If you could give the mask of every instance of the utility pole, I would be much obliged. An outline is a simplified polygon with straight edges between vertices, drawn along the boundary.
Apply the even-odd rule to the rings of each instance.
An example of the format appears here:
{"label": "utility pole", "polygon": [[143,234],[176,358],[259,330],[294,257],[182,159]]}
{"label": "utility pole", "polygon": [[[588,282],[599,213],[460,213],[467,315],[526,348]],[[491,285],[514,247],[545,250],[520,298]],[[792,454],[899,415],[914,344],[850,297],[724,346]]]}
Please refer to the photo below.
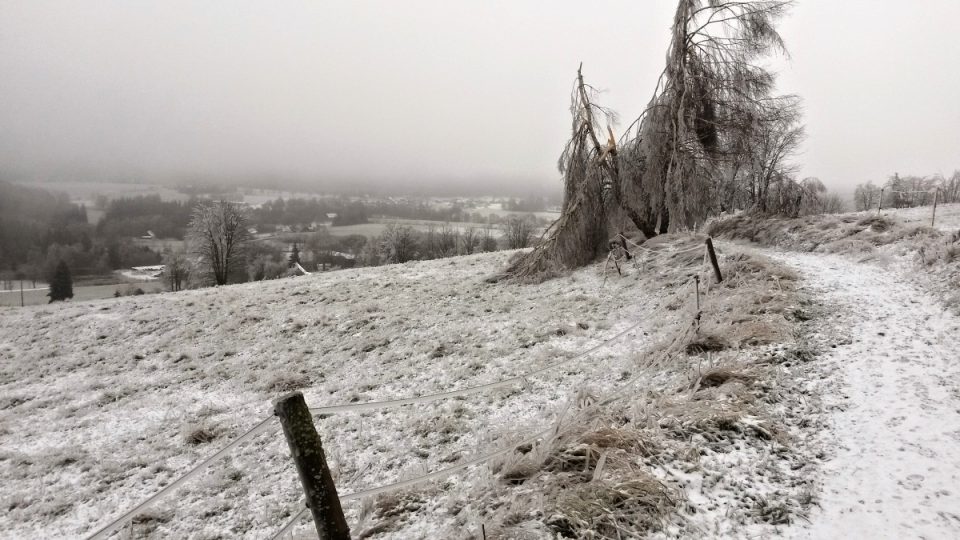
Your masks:
{"label": "utility pole", "polygon": [[21,307],[24,307],[24,299],[23,284],[23,280],[21,277],[20,282],[20,291]]}

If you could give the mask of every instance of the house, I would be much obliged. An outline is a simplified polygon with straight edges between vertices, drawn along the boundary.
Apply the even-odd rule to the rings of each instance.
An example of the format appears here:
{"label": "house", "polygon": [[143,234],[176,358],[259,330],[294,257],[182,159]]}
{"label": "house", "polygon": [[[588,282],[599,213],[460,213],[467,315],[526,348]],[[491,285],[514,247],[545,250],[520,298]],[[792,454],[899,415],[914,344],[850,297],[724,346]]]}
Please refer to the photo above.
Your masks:
{"label": "house", "polygon": [[151,265],[149,266],[144,266],[130,267],[135,272],[133,277],[144,278],[150,278],[157,279],[162,276],[165,266],[163,265]]}
{"label": "house", "polygon": [[150,230],[148,230],[146,235],[141,236],[141,239],[149,240],[153,240],[157,238],[154,232]]}

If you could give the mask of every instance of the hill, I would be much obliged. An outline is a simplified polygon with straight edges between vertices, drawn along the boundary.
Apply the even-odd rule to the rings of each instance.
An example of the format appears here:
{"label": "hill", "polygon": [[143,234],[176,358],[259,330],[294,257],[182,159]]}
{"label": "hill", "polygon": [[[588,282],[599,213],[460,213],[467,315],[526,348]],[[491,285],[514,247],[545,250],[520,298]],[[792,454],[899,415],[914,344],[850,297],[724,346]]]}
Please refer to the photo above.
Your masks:
{"label": "hill", "polygon": [[[666,235],[635,250],[636,259],[622,262],[623,277],[602,262],[539,285],[489,284],[482,279],[505,266],[510,253],[495,253],[160,295],[0,310],[0,481],[5,485],[0,535],[16,537],[75,537],[88,535],[172,482],[255,425],[264,428],[122,526],[132,537],[267,538],[302,508],[300,488],[285,443],[270,418],[271,400],[292,389],[302,389],[310,406],[344,405],[335,412],[315,416],[341,496],[450,468],[505,448],[495,457],[444,478],[344,504],[355,535],[380,538],[481,537],[530,537],[619,530],[688,537],[698,531],[764,531],[805,514],[803,464],[812,459],[804,445],[791,443],[807,407],[800,396],[804,361],[813,353],[802,329],[806,302],[793,286],[795,275],[752,250],[720,247],[725,283],[716,285],[703,261],[702,237]],[[465,396],[378,410],[362,410],[365,403],[467,388]],[[693,275],[702,279],[698,313]],[[493,389],[471,392],[470,387],[500,382]],[[786,378],[779,366],[797,364]],[[612,514],[601,509],[620,500]]]}

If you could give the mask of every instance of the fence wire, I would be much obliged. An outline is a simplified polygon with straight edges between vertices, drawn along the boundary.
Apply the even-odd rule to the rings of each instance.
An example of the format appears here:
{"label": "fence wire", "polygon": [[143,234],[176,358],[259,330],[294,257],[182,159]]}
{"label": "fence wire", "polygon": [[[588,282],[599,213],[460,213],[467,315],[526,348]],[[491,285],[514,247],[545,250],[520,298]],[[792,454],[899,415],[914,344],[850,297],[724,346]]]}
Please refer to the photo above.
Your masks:
{"label": "fence wire", "polygon": [[221,458],[241,444],[251,439],[268,428],[273,417],[271,416],[262,420],[236,439],[212,455],[197,464],[187,472],[157,492],[89,536],[86,540],[100,540],[105,539],[122,527],[127,521],[155,503],[192,478],[200,473],[208,466]]}
{"label": "fence wire", "polygon": [[[640,326],[641,319],[602,342],[562,360],[522,374],[493,382],[466,388],[414,397],[380,401],[322,406],[309,409],[314,414],[325,414],[377,410],[415,404],[421,404],[475,394],[527,382],[528,378],[551,370],[592,353],[615,342]],[[151,506],[236,448],[269,428],[272,417],[267,417],[215,453],[195,465],[187,472],[143,501],[121,515],[86,538],[86,540],[103,540],[121,528],[132,518]],[[488,461],[541,438],[559,427],[551,427],[513,445],[448,468],[415,478],[355,492],[342,496],[340,500],[345,501],[392,491],[420,483],[444,477],[474,465]],[[655,250],[640,245],[623,236],[619,235],[625,241],[640,249],[655,255],[669,256],[706,249],[705,246],[695,246],[680,250]],[[289,532],[306,513],[307,509],[303,508],[272,538],[276,539]]]}

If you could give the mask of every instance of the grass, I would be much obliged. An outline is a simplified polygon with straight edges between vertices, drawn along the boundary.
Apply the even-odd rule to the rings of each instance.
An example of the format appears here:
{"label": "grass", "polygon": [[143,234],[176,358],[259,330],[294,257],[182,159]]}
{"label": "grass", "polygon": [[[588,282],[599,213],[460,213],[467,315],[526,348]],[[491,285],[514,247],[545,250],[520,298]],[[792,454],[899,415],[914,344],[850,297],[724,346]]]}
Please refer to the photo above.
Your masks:
{"label": "grass", "polygon": [[893,212],[884,214],[862,214],[816,215],[790,219],[744,214],[715,220],[708,224],[706,233],[721,238],[753,242],[761,245],[798,251],[837,254],[853,257],[859,261],[887,264],[891,261],[901,261],[923,269],[923,273],[914,273],[914,277],[924,281],[924,285],[938,294],[948,308],[960,314],[960,290],[957,278],[960,273],[960,233],[944,231],[903,219]]}
{"label": "grass", "polygon": [[[116,292],[126,293],[130,289],[140,288],[147,293],[160,292],[164,290],[163,286],[156,282],[145,282],[136,284],[129,284],[121,283],[106,285],[82,286],[74,286],[73,290],[74,296],[69,302],[77,302],[113,298]],[[24,291],[24,305],[29,306],[40,305],[49,303],[48,289]],[[20,291],[0,291],[0,307],[20,307]]]}
{"label": "grass", "polygon": [[[658,255],[646,256],[635,264],[645,270],[636,277],[658,283],[667,293],[661,301],[666,305],[678,305],[666,337],[638,356],[626,393],[595,395],[582,387],[561,419],[556,435],[505,457],[493,465],[491,481],[475,493],[487,538],[634,538],[656,533],[700,536],[694,516],[703,511],[686,500],[684,486],[664,471],[678,470],[723,475],[726,471],[726,457],[713,462],[704,455],[721,455],[744,447],[763,455],[772,444],[791,455],[781,418],[774,411],[782,397],[776,387],[791,388],[776,364],[766,361],[769,345],[793,346],[795,322],[789,320],[800,300],[795,286],[796,274],[755,253],[729,250],[722,259],[726,281],[714,284],[702,264],[703,254],[681,252],[702,243],[702,238],[678,235],[650,243]],[[756,493],[723,511],[745,522],[783,524],[806,512],[802,494],[808,481],[794,471],[792,488],[778,490],[776,495]],[[690,276],[699,273],[705,289],[700,326],[695,325]],[[737,487],[738,496],[754,493],[749,485]],[[758,510],[753,500],[767,501],[767,506]],[[791,459],[802,461],[808,459],[798,451]]]}

